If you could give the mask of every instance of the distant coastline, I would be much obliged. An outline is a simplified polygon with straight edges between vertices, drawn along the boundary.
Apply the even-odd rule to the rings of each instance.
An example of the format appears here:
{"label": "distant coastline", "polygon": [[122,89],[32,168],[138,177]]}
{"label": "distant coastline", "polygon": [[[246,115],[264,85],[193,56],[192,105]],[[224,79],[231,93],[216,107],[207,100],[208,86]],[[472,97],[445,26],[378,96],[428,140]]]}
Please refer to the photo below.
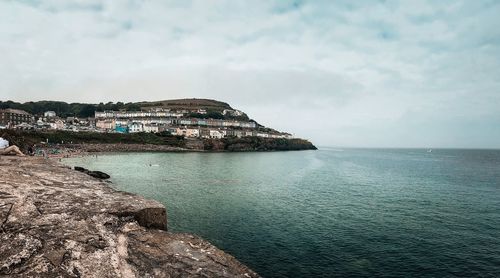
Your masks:
{"label": "distant coastline", "polygon": [[35,146],[35,155],[41,156],[45,155],[51,157],[63,157],[83,155],[89,153],[132,152],[256,152],[314,150],[318,149],[312,143],[304,139],[266,138],[255,137],[210,139],[200,138],[187,138],[179,136],[152,134],[154,133],[117,134],[102,133],[59,131],[35,131],[13,130],[3,130],[11,144],[17,145],[25,152],[31,147]]}
{"label": "distant coastline", "polygon": [[[290,133],[264,126],[251,119],[245,112],[233,108],[227,103],[215,100],[194,98],[157,101],[155,102],[82,104],[49,101],[21,103],[0,101],[0,128],[8,131],[11,143],[17,145],[26,150],[36,144],[38,148],[57,148],[62,146],[83,151],[100,152],[103,148],[106,152],[119,151],[211,151],[216,152],[313,150],[317,149],[311,142],[297,137]],[[92,144],[91,148],[86,144]]]}

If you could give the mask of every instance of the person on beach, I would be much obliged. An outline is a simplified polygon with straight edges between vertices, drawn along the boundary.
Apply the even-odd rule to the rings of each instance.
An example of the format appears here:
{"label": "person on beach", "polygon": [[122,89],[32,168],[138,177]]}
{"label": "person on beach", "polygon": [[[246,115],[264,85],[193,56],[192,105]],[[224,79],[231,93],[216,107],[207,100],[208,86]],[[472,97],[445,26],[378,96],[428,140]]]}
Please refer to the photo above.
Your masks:
{"label": "person on beach", "polygon": [[28,148],[28,155],[33,156],[35,155],[35,150],[36,146],[34,145],[30,145]]}
{"label": "person on beach", "polygon": [[12,153],[14,153],[19,156],[25,156],[16,145],[9,146],[9,141],[5,140],[6,134],[5,134],[0,137],[0,155],[4,155]]}

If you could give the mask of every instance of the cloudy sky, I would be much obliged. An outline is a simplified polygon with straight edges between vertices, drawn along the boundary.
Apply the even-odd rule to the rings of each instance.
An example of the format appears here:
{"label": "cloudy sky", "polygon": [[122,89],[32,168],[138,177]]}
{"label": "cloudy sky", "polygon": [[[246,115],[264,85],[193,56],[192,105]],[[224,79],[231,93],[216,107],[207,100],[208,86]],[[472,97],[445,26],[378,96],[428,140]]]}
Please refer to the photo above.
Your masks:
{"label": "cloudy sky", "polygon": [[500,148],[500,1],[240,1],[236,0],[166,1],[96,1],[92,0],[78,1],[55,0],[11,1],[0,1],[0,99],[25,102],[32,100],[60,100],[70,102],[140,101],[192,97],[212,98],[228,102],[234,107],[243,110],[260,123],[309,139],[321,146],[400,147],[465,147]]}

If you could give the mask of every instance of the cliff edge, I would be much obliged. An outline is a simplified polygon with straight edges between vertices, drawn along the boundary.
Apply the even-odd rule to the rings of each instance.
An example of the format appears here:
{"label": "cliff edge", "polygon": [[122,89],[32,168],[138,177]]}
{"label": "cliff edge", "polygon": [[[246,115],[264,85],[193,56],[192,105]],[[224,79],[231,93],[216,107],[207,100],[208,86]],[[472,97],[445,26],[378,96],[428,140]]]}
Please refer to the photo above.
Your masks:
{"label": "cliff edge", "polygon": [[167,219],[165,207],[158,202],[133,194],[113,190],[107,183],[70,169],[51,160],[28,157],[0,157],[0,243],[0,276],[19,277],[230,277],[258,277],[258,275],[232,257],[195,235],[171,233],[167,231]]}

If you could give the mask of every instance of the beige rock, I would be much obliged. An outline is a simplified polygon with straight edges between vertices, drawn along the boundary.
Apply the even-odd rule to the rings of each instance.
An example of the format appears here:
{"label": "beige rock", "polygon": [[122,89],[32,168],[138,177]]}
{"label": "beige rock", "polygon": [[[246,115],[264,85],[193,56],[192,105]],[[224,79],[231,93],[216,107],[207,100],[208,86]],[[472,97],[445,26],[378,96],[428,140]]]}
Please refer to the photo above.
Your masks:
{"label": "beige rock", "polygon": [[236,259],[196,236],[185,234],[176,234],[167,232],[167,220],[166,209],[161,203],[133,194],[117,191],[111,188],[109,184],[58,164],[54,161],[41,158],[21,157],[1,157],[0,166],[0,276],[19,277],[258,277],[256,273],[240,263]]}

